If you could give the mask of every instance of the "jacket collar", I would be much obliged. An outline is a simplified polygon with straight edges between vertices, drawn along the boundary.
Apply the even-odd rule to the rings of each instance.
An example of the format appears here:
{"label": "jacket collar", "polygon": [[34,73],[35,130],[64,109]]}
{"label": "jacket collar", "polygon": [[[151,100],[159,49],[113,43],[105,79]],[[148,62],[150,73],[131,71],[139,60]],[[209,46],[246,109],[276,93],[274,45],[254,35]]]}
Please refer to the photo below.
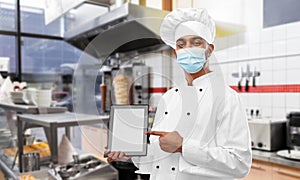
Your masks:
{"label": "jacket collar", "polygon": [[210,83],[215,76],[215,73],[211,72],[208,73],[197,78],[192,81],[192,85],[195,86],[203,86],[208,84],[206,83]]}

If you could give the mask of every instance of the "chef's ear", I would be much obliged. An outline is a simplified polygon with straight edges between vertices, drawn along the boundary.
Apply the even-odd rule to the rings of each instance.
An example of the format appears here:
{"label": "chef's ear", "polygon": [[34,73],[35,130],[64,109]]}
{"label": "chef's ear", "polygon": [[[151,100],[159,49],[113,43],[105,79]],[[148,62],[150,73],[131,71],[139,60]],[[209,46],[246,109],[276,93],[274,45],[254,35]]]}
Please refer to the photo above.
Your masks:
{"label": "chef's ear", "polygon": [[211,56],[211,55],[214,50],[214,45],[212,44],[208,44],[208,47],[205,53],[207,58]]}
{"label": "chef's ear", "polygon": [[209,47],[212,53],[214,50],[214,45],[213,44],[209,44]]}
{"label": "chef's ear", "polygon": [[173,55],[174,53],[175,57],[177,57],[176,50],[173,50]]}

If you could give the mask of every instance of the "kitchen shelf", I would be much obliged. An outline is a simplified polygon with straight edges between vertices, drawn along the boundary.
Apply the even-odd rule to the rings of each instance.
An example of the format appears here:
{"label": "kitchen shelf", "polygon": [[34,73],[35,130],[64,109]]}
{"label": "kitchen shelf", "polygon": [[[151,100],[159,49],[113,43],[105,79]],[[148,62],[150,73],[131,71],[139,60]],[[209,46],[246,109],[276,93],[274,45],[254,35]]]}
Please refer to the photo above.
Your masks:
{"label": "kitchen shelf", "polygon": [[[58,161],[58,154],[57,133],[57,129],[63,127],[66,129],[66,136],[70,139],[69,131],[69,127],[73,126],[88,125],[103,123],[108,122],[109,118],[108,116],[90,115],[86,114],[66,113],[56,113],[52,114],[30,114],[18,115],[17,125],[18,129],[18,138],[19,142],[18,146],[19,152],[19,165],[23,163],[21,158],[23,153],[23,128],[26,123],[26,128],[37,127],[43,127],[45,131],[46,136],[48,140],[51,153],[51,160],[55,165]],[[20,165],[20,172],[22,172],[22,168]]]}

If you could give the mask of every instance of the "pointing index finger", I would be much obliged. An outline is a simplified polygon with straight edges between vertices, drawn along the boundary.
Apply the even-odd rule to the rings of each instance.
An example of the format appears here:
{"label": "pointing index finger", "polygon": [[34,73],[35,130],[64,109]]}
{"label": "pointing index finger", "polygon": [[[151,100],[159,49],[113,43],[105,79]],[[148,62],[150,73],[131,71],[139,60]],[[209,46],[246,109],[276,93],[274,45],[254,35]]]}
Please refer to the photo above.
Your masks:
{"label": "pointing index finger", "polygon": [[151,135],[160,136],[160,137],[165,135],[169,132],[161,131],[147,131],[146,134]]}

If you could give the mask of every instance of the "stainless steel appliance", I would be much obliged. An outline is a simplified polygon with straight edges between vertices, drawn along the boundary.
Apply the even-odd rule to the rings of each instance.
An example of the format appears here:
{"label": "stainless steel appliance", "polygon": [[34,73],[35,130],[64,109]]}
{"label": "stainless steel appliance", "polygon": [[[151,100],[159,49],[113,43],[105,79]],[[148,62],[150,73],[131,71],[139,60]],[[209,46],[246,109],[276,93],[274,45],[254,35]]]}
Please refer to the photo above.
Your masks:
{"label": "stainless steel appliance", "polygon": [[133,104],[148,104],[149,102],[149,85],[150,87],[149,80],[149,75],[150,69],[149,67],[142,64],[137,64],[139,65],[134,65],[132,70],[133,82]]}
{"label": "stainless steel appliance", "polygon": [[[161,49],[168,49],[169,47],[164,44],[160,39],[159,34],[160,25],[163,19],[169,12],[147,7],[137,5],[130,3],[124,3],[119,7],[105,13],[98,13],[98,16],[94,17],[89,17],[89,20],[80,20],[83,18],[73,18],[72,23],[77,25],[66,31],[63,38],[69,43],[97,58],[109,56],[113,52],[126,52],[134,50],[140,53],[143,53],[147,51],[153,51]],[[90,44],[94,44],[95,50],[87,51]]]}
{"label": "stainless steel appliance", "polygon": [[118,178],[118,172],[114,167],[109,164],[102,161],[101,161],[93,156],[83,156],[66,165],[58,166],[48,171],[49,177],[50,180],[59,180],[63,179],[63,180],[67,179],[72,180],[84,180],[88,179],[101,180],[117,180]]}
{"label": "stainless steel appliance", "polygon": [[287,115],[288,122],[287,120],[287,144],[289,148],[296,150],[300,150],[300,112],[292,112]]}
{"label": "stainless steel appliance", "polygon": [[249,122],[249,126],[251,138],[252,148],[262,150],[271,151],[283,149],[286,147],[286,120],[282,120],[280,119],[276,120],[272,119],[254,119],[256,120],[247,121]]}
{"label": "stainless steel appliance", "polygon": [[149,67],[142,63],[129,63],[131,64],[121,65],[118,68],[116,65],[104,66],[101,68],[102,78],[102,85],[101,83],[100,88],[102,99],[102,110],[106,113],[110,111],[110,106],[113,104],[117,104],[115,93],[116,90],[113,84],[114,78],[122,74],[126,79],[127,87],[126,92],[128,99],[128,104],[148,104],[150,95],[149,96],[150,78],[150,67]]}
{"label": "stainless steel appliance", "polygon": [[22,166],[23,172],[28,172],[33,171],[40,170],[40,158],[39,153],[27,153],[22,155]]}
{"label": "stainless steel appliance", "polygon": [[[120,70],[113,72],[114,77],[121,74],[125,76],[127,80],[128,86],[128,91],[127,91],[129,98],[128,104],[148,104],[149,100],[150,77],[150,67],[149,67],[142,63],[131,63],[124,66],[120,66]],[[114,95],[111,96],[113,96],[112,100],[113,100],[112,104],[117,104],[117,102],[115,99]]]}

